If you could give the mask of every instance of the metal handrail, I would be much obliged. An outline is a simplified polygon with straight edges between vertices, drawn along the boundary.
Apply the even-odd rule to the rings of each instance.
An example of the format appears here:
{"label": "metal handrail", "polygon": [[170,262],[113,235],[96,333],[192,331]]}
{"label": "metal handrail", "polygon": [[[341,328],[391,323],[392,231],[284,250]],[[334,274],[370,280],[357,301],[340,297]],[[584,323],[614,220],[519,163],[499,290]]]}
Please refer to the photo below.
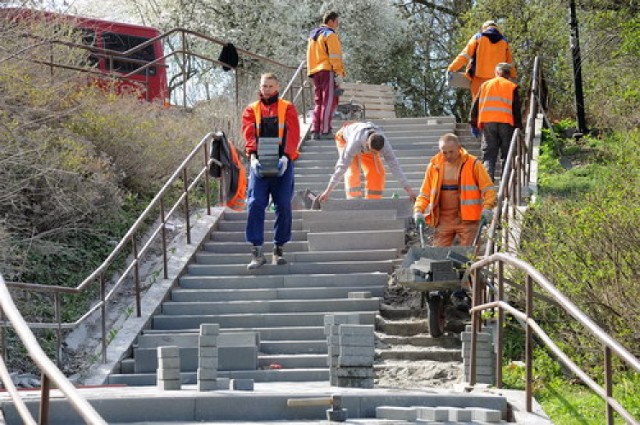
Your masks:
{"label": "metal handrail", "polygon": [[[191,243],[191,235],[189,195],[200,184],[204,184],[205,189],[209,187],[208,165],[209,161],[209,147],[214,133],[209,133],[198,143],[168,179],[164,185],[103,262],[75,288],[19,282],[7,282],[8,287],[27,291],[53,293],[56,307],[59,303],[60,294],[80,294],[98,280],[101,290],[101,299],[81,317],[73,322],[63,324],[58,313],[54,323],[29,322],[28,326],[34,329],[57,329],[57,356],[60,357],[61,337],[61,330],[75,328],[100,309],[101,314],[102,330],[102,360],[106,362],[106,346],[108,333],[106,327],[106,309],[108,302],[132,273],[136,284],[135,289],[136,315],[141,317],[141,297],[139,265],[141,257],[146,253],[157,236],[161,234],[162,242],[164,279],[168,278],[168,258],[166,232],[167,221],[183,206],[186,221],[185,230],[187,238],[187,243]],[[119,255],[124,253],[130,243],[132,247],[133,259],[113,285],[110,291],[106,292],[106,276],[107,270],[114,262]],[[137,245],[137,235],[143,228],[145,221],[153,217],[153,210],[160,208],[160,223],[152,230],[146,243],[140,249]],[[175,184],[182,181],[182,190],[176,201],[166,211],[165,199]],[[188,170],[193,167],[192,163],[201,154],[204,160],[189,183]],[[211,215],[211,196],[209,190],[205,190],[207,215]],[[0,325],[7,326],[5,320]]]}
{"label": "metal handrail", "polygon": [[[33,361],[39,368],[42,374],[42,383],[40,405],[40,417],[38,423],[47,423],[50,405],[49,400],[49,394],[52,386],[59,389],[68,399],[71,406],[88,424],[108,424],[87,401],[48,357],[41,347],[14,303],[3,277],[0,274],[0,309],[7,318],[13,329],[22,342]],[[4,361],[0,357],[0,377],[12,400],[20,417],[25,424],[35,425],[36,423],[12,381]]]}
{"label": "metal handrail", "polygon": [[[547,348],[551,350],[561,362],[595,393],[605,401],[607,424],[613,425],[613,409],[630,424],[640,424],[613,396],[612,354],[614,354],[629,367],[640,374],[640,360],[614,339],[585,314],[538,271],[531,264],[505,253],[496,253],[474,263],[469,267],[473,283],[473,299],[471,311],[472,325],[471,356],[469,369],[470,385],[476,385],[477,360],[477,333],[480,329],[482,311],[496,308],[498,313],[497,334],[497,347],[495,360],[496,370],[496,388],[502,388],[502,353],[504,313],[507,312],[521,320],[525,327],[525,388],[527,413],[532,411],[533,337],[534,332]],[[533,283],[539,285],[555,302],[556,306],[562,308],[599,341],[604,349],[604,388],[592,379],[563,352],[551,339],[538,324],[533,317],[533,301],[535,297]],[[526,311],[523,313],[506,302],[504,294],[504,264],[526,273],[525,288],[525,299]],[[483,268],[493,266],[498,264],[498,297],[496,301],[482,303],[484,281],[478,277]]]}

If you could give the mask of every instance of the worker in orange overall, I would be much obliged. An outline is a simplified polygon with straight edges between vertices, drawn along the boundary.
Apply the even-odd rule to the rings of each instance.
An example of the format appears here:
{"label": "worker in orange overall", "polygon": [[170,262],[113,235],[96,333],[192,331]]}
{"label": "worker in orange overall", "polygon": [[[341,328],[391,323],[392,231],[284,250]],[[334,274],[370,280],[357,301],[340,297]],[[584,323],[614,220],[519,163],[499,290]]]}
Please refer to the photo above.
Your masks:
{"label": "worker in orange overall", "polygon": [[336,134],[335,140],[339,154],[339,158],[336,164],[334,172],[324,192],[318,196],[319,201],[326,201],[343,176],[345,177],[345,189],[347,199],[363,197],[361,177],[361,168],[365,178],[365,191],[364,198],[369,199],[381,199],[383,194],[385,183],[385,169],[380,156],[384,158],[393,173],[400,182],[412,201],[416,196],[404,174],[389,142],[381,129],[372,122],[346,123]]}
{"label": "worker in orange overall", "polygon": [[[469,41],[464,49],[448,67],[448,72],[457,72],[465,65],[467,65],[466,73],[467,77],[471,79],[471,91],[473,100],[477,97],[482,83],[494,77],[494,70],[497,64],[502,62],[514,65],[510,46],[507,40],[498,28],[494,20],[489,20],[482,25],[481,31],[475,34]],[[512,78],[516,78],[515,67],[512,70]]]}
{"label": "worker in orange overall", "polygon": [[470,154],[461,146],[456,134],[446,133],[439,140],[439,153],[432,158],[426,170],[420,192],[414,204],[414,219],[417,227],[427,224],[435,228],[433,246],[451,246],[457,235],[459,239],[459,245],[472,246],[482,216],[489,222],[496,203],[496,192],[492,181],[482,163],[474,156]]}

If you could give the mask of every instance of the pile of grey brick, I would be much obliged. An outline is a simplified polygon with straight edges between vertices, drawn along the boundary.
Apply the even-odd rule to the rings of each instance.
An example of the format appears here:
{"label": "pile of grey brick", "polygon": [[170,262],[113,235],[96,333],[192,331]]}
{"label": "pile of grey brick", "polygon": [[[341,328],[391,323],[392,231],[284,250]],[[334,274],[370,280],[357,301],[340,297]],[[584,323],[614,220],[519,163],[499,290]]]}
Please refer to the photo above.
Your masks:
{"label": "pile of grey brick", "polygon": [[198,391],[210,391],[219,389],[218,376],[218,368],[219,364],[217,339],[219,334],[219,324],[200,324],[200,332],[198,340],[198,357],[197,380],[197,387]]}
{"label": "pile of grey brick", "polygon": [[409,421],[407,422],[422,423],[502,423],[502,413],[498,410],[476,407],[469,407],[465,408],[441,406],[437,407],[414,406],[408,407],[386,406],[378,406],[376,409],[376,418],[379,419]]}
{"label": "pile of grey brick", "polygon": [[[495,385],[495,350],[493,336],[493,327],[485,327],[477,334],[476,355],[476,383]],[[463,356],[464,378],[465,382],[470,382],[471,347],[471,341],[472,335],[470,326],[467,326],[465,332],[461,333]]]}
{"label": "pile of grey brick", "polygon": [[158,357],[157,380],[157,385],[160,390],[181,390],[180,359],[180,351],[178,346],[164,346],[162,347],[158,347],[157,353]]}
{"label": "pile of grey brick", "polygon": [[374,372],[373,367],[375,352],[374,325],[359,325],[359,314],[337,314],[325,316],[325,332],[328,342],[328,359],[330,382],[331,386],[365,388],[374,388]]}

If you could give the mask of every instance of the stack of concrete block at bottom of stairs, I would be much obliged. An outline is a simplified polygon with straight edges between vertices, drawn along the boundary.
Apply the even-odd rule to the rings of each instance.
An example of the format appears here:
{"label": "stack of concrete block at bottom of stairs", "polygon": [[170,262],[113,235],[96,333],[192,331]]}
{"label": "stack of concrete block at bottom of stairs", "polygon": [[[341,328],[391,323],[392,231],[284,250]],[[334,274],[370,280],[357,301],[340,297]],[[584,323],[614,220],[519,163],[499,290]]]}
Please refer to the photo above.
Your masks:
{"label": "stack of concrete block at bottom of stairs", "polygon": [[198,356],[197,383],[198,391],[209,391],[219,389],[218,377],[219,357],[218,346],[219,324],[201,324],[200,328],[200,332],[198,340]]}
{"label": "stack of concrete block at bottom of stairs", "polygon": [[375,348],[374,325],[359,325],[359,314],[355,313],[351,314],[341,314],[325,315],[324,322],[328,345],[328,360],[330,371],[330,382],[331,386],[365,388],[374,388],[374,372],[373,368]]}
{"label": "stack of concrete block at bottom of stairs", "polygon": [[465,408],[441,406],[439,407],[433,407],[413,406],[409,407],[387,406],[378,406],[376,409],[376,418],[379,419],[403,421],[418,423],[432,423],[435,421],[438,423],[478,423],[501,423],[502,419],[502,412],[499,410],[476,407],[469,407]]}
{"label": "stack of concrete block at bottom of stairs", "polygon": [[[477,334],[476,363],[476,383],[495,385],[495,356],[494,333],[493,326],[486,326]],[[471,345],[472,334],[471,330],[471,326],[467,326],[465,332],[461,333],[463,357],[464,377],[466,382],[470,382]]]}

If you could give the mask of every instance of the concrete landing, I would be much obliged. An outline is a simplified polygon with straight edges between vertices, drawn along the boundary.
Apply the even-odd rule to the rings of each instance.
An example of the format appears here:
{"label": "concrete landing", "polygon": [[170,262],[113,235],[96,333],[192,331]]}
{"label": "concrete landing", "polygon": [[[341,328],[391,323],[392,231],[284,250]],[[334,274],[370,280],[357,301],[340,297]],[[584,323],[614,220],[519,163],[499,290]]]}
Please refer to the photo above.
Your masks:
{"label": "concrete landing", "polygon": [[[184,385],[181,391],[161,391],[155,387],[97,387],[80,389],[81,394],[93,405],[109,424],[227,423],[231,421],[235,424],[274,423],[326,424],[326,410],[331,406],[287,407],[287,400],[292,399],[341,396],[343,405],[348,411],[348,421],[342,423],[413,423],[405,421],[389,421],[376,418],[376,407],[385,406],[408,407],[414,406],[431,407],[474,407],[497,410],[502,413],[502,423],[513,423],[543,425],[551,423],[534,400],[534,413],[524,414],[524,392],[509,390],[502,391],[477,388],[474,392],[428,389],[405,390],[381,388],[367,389],[330,387],[328,383],[316,382],[273,382],[269,383],[255,383],[253,391],[222,390],[210,392],[197,392],[194,385]],[[58,391],[54,390],[51,395],[50,425],[73,425],[84,423],[73,411]],[[38,411],[39,391],[23,391],[24,398],[33,415]],[[11,405],[4,405],[5,424],[9,425],[21,423]],[[0,400],[4,404],[7,394],[2,394]],[[516,422],[507,422],[511,418]]]}

